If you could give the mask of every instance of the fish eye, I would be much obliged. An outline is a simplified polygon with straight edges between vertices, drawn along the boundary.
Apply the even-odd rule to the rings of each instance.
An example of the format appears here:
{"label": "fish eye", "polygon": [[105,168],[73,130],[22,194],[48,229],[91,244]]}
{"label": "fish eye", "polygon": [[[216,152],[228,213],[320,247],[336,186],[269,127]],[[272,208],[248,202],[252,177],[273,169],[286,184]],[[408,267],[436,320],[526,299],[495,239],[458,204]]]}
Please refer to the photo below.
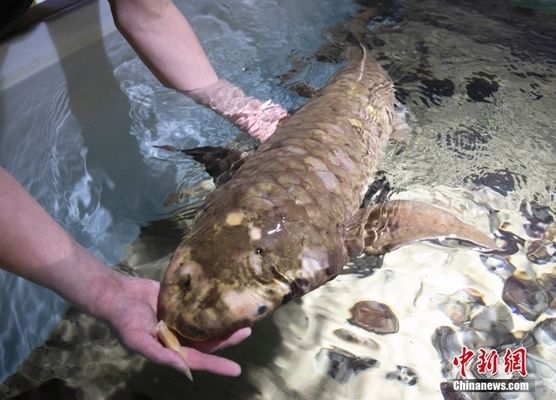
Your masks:
{"label": "fish eye", "polygon": [[181,280],[179,284],[182,289],[186,291],[188,291],[191,287],[191,277],[190,275],[186,275],[183,280]]}
{"label": "fish eye", "polygon": [[258,247],[255,251],[257,255],[262,255],[260,256],[264,255],[265,251],[263,248]]}

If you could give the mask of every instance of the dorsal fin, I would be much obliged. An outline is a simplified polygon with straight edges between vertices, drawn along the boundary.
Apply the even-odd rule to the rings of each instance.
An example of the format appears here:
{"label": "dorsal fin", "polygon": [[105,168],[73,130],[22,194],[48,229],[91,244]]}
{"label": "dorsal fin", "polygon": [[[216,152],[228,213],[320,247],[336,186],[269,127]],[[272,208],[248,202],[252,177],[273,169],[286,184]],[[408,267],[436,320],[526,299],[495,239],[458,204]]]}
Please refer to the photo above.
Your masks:
{"label": "dorsal fin", "polygon": [[247,153],[238,150],[221,147],[207,146],[189,149],[176,149],[174,146],[165,145],[156,147],[171,151],[179,151],[191,157],[196,161],[204,165],[206,172],[213,178],[216,187],[230,180],[234,174],[244,162]]}

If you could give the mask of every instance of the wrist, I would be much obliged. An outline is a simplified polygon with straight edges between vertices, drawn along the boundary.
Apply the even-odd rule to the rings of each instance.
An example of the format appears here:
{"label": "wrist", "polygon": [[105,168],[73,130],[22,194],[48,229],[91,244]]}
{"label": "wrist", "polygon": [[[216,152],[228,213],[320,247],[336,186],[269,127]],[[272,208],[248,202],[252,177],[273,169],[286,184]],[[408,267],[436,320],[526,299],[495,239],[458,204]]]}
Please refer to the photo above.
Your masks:
{"label": "wrist", "polygon": [[90,286],[86,289],[87,293],[84,297],[86,300],[82,306],[83,310],[95,317],[103,321],[108,322],[111,310],[112,310],[117,294],[121,293],[125,277],[110,267],[105,265],[100,265],[92,278]]}
{"label": "wrist", "polygon": [[282,107],[269,101],[263,103],[256,99],[248,96],[238,87],[225,80],[219,79],[216,83],[193,90],[183,92],[197,102],[209,107],[229,120],[241,129],[263,142],[270,137],[282,119],[287,118],[287,111]]}
{"label": "wrist", "polygon": [[198,103],[206,106],[218,113],[224,116],[228,116],[233,114],[234,110],[241,107],[247,102],[248,98],[242,90],[228,81],[223,79],[218,79],[217,81],[207,85],[202,86],[193,90],[181,91],[186,95]]}
{"label": "wrist", "polygon": [[121,288],[123,275],[115,271],[109,266],[104,264],[86,249],[75,243],[75,247],[70,256],[59,262],[59,265],[54,268],[58,270],[56,274],[59,278],[53,281],[52,289],[76,307],[81,310],[97,318],[105,320],[115,296]]}

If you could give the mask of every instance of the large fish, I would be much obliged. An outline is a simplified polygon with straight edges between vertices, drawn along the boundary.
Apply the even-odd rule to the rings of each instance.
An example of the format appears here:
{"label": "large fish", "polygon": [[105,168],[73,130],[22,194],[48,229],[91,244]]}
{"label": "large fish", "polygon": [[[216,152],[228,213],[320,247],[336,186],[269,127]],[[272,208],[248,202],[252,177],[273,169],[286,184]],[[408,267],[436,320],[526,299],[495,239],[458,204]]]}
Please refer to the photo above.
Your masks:
{"label": "large fish", "polygon": [[[227,334],[267,316],[279,306],[320,286],[337,276],[350,258],[365,254],[383,254],[411,242],[452,236],[488,249],[496,249],[496,244],[485,234],[459,220],[447,212],[420,202],[391,201],[360,209],[367,187],[372,182],[390,136],[407,125],[396,109],[393,83],[380,65],[362,48],[351,48],[351,62],[331,79],[324,89],[291,117],[250,157],[231,150],[203,149],[184,151],[205,164],[218,186],[207,198],[190,231],[174,253],[161,285],[158,315],[173,332],[192,340],[203,340]],[[208,153],[219,151],[224,161],[214,163]]]}

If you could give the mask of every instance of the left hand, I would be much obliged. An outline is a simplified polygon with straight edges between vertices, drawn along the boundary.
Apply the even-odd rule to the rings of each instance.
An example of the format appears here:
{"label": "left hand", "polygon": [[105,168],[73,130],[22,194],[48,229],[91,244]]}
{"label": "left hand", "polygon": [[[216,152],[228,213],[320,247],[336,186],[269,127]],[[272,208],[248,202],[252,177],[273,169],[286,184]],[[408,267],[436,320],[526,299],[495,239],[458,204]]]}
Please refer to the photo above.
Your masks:
{"label": "left hand", "polygon": [[216,83],[193,90],[183,92],[197,102],[207,106],[228,119],[240,128],[248,133],[262,142],[266,141],[275,131],[279,123],[288,116],[287,111],[280,105],[272,103],[270,100],[263,103],[256,99],[248,96],[238,87],[226,80],[220,79]]}
{"label": "left hand", "polygon": [[209,354],[208,353],[230,346],[238,344],[250,335],[252,329],[246,328],[238,330],[229,337],[191,344],[192,347],[185,347],[189,366],[177,352],[164,347],[157,339],[155,328],[158,322],[156,312],[158,295],[160,288],[160,282],[148,279],[121,276],[119,288],[112,293],[103,295],[105,306],[99,307],[98,317],[106,321],[118,334],[125,345],[156,363],[169,366],[185,373],[187,366],[192,370],[201,370],[227,376],[239,376],[242,368],[236,363],[225,358]]}

